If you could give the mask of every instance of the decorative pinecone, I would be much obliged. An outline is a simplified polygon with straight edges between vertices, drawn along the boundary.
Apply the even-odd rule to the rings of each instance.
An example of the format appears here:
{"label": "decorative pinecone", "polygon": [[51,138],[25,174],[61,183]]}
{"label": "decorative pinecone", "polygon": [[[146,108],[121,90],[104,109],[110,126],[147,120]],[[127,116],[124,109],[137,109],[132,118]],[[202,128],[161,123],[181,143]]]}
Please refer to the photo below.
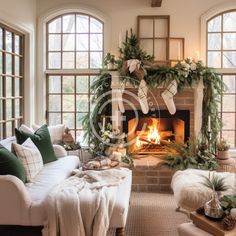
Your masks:
{"label": "decorative pinecone", "polygon": [[199,214],[202,215],[206,214],[205,213],[204,206],[200,207],[195,211]]}
{"label": "decorative pinecone", "polygon": [[236,219],[234,218],[230,215],[228,216],[227,216],[223,219],[222,224],[223,228],[226,230],[230,230],[234,229],[234,228],[236,224]]}

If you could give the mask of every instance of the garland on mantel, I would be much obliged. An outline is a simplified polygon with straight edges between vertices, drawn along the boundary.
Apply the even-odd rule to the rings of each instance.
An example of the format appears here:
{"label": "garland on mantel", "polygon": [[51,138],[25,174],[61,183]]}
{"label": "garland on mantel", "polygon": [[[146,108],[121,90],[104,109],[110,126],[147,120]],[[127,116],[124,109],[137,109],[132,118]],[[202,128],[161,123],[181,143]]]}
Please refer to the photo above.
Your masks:
{"label": "garland on mantel", "polygon": [[[204,88],[203,95],[202,126],[201,131],[201,142],[210,144],[212,153],[215,149],[215,144],[217,140],[219,132],[222,126],[222,122],[218,114],[218,109],[221,95],[225,90],[225,85],[217,74],[213,69],[203,65],[201,61],[195,61],[190,58],[188,58],[181,62],[177,63],[174,67],[164,66],[158,66],[153,63],[153,58],[140,48],[136,37],[131,31],[131,35],[126,34],[126,39],[121,49],[120,47],[120,55],[119,59],[115,60],[114,63],[120,73],[120,80],[125,80],[136,86],[140,83],[139,73],[134,72],[130,73],[127,69],[127,60],[134,59],[141,61],[140,69],[142,72],[147,85],[150,88],[156,88],[160,86],[167,87],[171,81],[176,80],[179,92],[188,86],[190,88],[201,80],[203,81]],[[105,109],[98,113],[99,109],[103,105],[104,101],[100,100],[96,105],[90,117],[86,116],[83,122],[84,127],[87,131],[86,135],[90,137],[90,143],[92,143],[96,153],[99,149],[98,144],[102,142],[93,134],[89,122],[89,118],[93,123],[98,134],[100,127],[97,125],[99,121],[101,122],[103,116],[110,116],[111,109]],[[95,102],[100,96],[104,96],[105,93],[111,90],[111,76],[105,65],[105,67],[92,85],[92,89],[95,94]],[[211,137],[209,137],[208,126],[210,116],[211,133]],[[109,84],[109,86],[101,86],[101,82],[104,85],[104,83]]]}

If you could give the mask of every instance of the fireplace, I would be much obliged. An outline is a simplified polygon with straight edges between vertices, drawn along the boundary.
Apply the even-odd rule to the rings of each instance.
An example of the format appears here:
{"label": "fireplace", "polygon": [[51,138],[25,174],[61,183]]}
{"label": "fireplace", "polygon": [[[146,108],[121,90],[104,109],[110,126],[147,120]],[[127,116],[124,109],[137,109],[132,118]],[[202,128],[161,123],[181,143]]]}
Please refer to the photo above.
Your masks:
{"label": "fireplace", "polygon": [[141,111],[137,111],[137,114],[130,110],[126,110],[124,114],[126,118],[124,123],[123,121],[123,131],[128,134],[127,140],[130,144],[128,148],[131,153],[144,154],[151,154],[162,155],[166,153],[167,151],[166,147],[169,142],[186,142],[190,135],[190,110],[178,110],[174,115],[170,115],[167,110],[162,110],[154,112],[151,112],[145,115]]}

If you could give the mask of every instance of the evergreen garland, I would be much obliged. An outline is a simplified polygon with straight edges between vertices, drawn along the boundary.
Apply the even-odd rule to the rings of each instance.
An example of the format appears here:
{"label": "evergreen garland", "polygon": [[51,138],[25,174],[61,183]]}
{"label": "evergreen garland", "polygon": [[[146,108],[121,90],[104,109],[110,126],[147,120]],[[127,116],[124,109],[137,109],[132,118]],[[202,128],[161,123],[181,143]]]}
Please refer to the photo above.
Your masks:
{"label": "evergreen garland", "polygon": [[[167,87],[172,80],[176,80],[178,85],[178,92],[187,87],[191,87],[197,83],[202,79],[204,86],[204,91],[202,117],[201,142],[210,144],[211,151],[214,152],[214,148],[216,143],[219,132],[222,126],[222,122],[218,114],[218,109],[221,94],[225,91],[225,86],[221,79],[214,71],[214,70],[203,65],[201,61],[196,62],[188,58],[172,67],[164,66],[154,66],[149,63],[153,61],[153,57],[149,55],[140,48],[136,37],[131,30],[130,33],[130,38],[126,33],[126,39],[121,49],[120,47],[120,57],[115,62],[120,73],[120,80],[125,80],[134,85],[138,85],[140,81],[135,74],[123,69],[127,60],[132,59],[137,59],[141,61],[141,67],[144,72],[144,78],[149,88]],[[100,130],[98,123],[103,115],[107,116],[111,115],[111,105],[102,111],[102,114],[98,113],[100,108],[109,97],[104,96],[107,92],[111,91],[111,76],[105,67],[101,72],[101,73],[94,82],[91,88],[96,95],[94,100],[96,100],[102,96],[102,98],[96,105],[90,117],[87,115],[83,121],[84,129],[87,130],[86,137],[89,137],[95,153],[99,151],[99,143],[101,142],[94,134],[90,126],[90,119],[96,131],[99,135]],[[211,136],[209,140],[208,125],[208,117],[211,116]],[[109,87],[104,84],[109,85]]]}

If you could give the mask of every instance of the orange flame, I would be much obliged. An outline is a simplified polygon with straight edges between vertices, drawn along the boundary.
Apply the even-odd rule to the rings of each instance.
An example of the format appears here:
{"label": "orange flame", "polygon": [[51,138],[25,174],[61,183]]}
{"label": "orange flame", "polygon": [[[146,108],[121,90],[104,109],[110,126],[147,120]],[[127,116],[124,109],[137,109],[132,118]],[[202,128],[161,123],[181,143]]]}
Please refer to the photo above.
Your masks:
{"label": "orange flame", "polygon": [[157,126],[158,124],[158,120],[156,119],[152,119],[152,125],[147,127],[149,128],[149,130],[148,137],[147,135],[148,141],[154,142],[156,144],[160,144],[160,135],[159,135]]}

